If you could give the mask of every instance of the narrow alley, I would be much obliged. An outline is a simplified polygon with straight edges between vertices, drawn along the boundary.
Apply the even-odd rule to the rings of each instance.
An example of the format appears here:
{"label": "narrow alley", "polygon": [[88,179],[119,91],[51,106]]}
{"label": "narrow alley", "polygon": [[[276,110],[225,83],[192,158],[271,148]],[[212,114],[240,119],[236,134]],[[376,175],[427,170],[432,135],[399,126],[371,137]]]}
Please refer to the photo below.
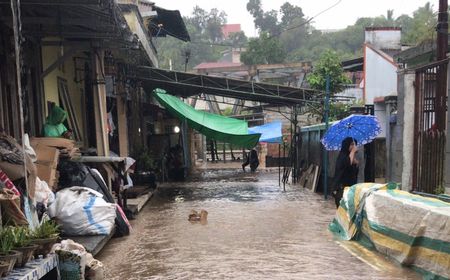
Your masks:
{"label": "narrow alley", "polygon": [[[98,257],[107,267],[107,279],[422,279],[410,269],[400,267],[384,257],[349,242],[336,241],[327,228],[335,213],[335,207],[332,200],[324,201],[322,196],[296,186],[288,186],[285,193],[278,185],[278,173],[263,170],[255,174],[230,169],[219,171],[204,171],[189,182],[185,183],[173,183],[160,186],[149,203],[132,223],[133,231],[129,237],[112,239]],[[187,218],[191,210],[205,209],[209,212],[207,225],[190,223]]]}

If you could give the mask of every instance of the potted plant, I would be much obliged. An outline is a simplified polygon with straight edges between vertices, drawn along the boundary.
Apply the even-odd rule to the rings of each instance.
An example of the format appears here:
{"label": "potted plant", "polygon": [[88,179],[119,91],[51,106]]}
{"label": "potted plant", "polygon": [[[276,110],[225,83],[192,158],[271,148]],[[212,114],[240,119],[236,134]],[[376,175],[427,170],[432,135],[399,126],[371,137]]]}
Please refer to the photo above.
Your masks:
{"label": "potted plant", "polygon": [[39,246],[35,251],[33,255],[37,256],[41,255],[46,256],[50,252],[52,247],[56,242],[59,236],[59,227],[56,222],[50,220],[46,220],[41,223],[32,233],[32,244],[35,244]]}
{"label": "potted plant", "polygon": [[28,227],[17,227],[12,230],[14,241],[14,249],[22,253],[22,256],[18,258],[17,263],[16,261],[15,267],[23,267],[27,262],[31,260],[34,252],[39,246],[35,244],[31,244],[32,240],[31,237],[31,233]]}
{"label": "potted plant", "polygon": [[0,277],[8,275],[11,270],[13,269],[15,264],[21,253],[17,251],[12,250],[14,243],[14,237],[12,232],[13,228],[11,227],[7,227],[2,229],[0,233]]}

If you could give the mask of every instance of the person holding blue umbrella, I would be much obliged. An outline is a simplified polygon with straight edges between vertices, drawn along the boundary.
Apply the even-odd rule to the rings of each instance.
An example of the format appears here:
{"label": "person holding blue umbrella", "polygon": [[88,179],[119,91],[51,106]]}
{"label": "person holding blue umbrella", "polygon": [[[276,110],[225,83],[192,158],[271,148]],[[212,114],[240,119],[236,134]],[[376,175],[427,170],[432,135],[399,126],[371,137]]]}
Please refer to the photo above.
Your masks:
{"label": "person holding blue umbrella", "polygon": [[326,132],[321,141],[326,150],[340,150],[338,158],[336,162],[335,177],[332,191],[335,198],[336,206],[338,207],[343,194],[344,187],[353,185],[357,183],[358,169],[359,171],[358,162],[356,159],[357,150],[357,144],[362,145],[370,143],[374,139],[381,133],[381,126],[376,116],[366,115],[351,115],[333,124]]}
{"label": "person holding blue umbrella", "polygon": [[335,171],[334,186],[333,194],[335,199],[336,207],[339,207],[340,201],[342,199],[344,187],[351,186],[357,183],[358,172],[359,170],[358,162],[356,158],[357,148],[357,143],[355,139],[351,137],[347,137],[342,141],[341,145],[341,149],[339,153],[338,157],[336,161]]}

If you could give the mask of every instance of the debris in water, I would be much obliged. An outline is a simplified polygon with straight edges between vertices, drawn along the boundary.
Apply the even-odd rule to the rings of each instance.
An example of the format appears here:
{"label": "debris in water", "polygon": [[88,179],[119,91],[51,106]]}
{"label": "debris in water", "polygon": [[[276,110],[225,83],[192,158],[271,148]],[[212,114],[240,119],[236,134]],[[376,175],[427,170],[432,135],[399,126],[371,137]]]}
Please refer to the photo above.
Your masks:
{"label": "debris in water", "polygon": [[197,211],[193,210],[192,210],[190,215],[189,216],[188,220],[191,222],[199,222],[202,224],[206,224],[207,220],[207,217],[208,213],[206,210],[202,209],[199,214]]}

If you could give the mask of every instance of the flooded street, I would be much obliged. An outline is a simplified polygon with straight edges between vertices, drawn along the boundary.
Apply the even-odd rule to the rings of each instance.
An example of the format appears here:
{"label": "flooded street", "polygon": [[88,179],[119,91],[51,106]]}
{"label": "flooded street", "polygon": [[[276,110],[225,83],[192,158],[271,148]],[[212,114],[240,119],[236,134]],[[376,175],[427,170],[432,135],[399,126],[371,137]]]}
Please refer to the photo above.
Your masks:
{"label": "flooded street", "polygon": [[[338,242],[326,228],[334,216],[335,209],[333,200],[324,201],[322,196],[315,194],[296,186],[286,186],[286,193],[278,185],[278,173],[269,173],[262,171],[256,174],[243,173],[231,169],[219,172],[210,171],[200,175],[190,183],[173,183],[159,187],[151,200],[132,222],[133,232],[129,237],[112,239],[97,258],[105,264],[108,279],[422,279],[411,270],[400,267],[385,258],[349,242]],[[209,212],[207,225],[189,223],[188,218],[191,210],[205,209]]]}

